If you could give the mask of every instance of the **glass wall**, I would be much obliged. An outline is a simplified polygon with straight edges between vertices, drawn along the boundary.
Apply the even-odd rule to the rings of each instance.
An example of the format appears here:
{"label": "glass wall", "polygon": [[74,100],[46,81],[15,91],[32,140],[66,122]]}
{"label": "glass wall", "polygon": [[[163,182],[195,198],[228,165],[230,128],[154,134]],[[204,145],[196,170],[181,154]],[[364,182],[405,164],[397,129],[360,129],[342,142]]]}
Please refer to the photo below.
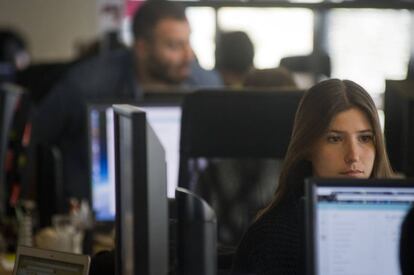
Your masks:
{"label": "glass wall", "polygon": [[[313,14],[311,10],[307,9],[265,8],[220,8],[218,11],[218,25],[221,30],[226,31],[245,31],[251,39],[255,47],[255,56],[254,63],[257,68],[269,68],[278,66],[280,59],[285,56],[309,54],[312,50],[313,30]],[[209,69],[214,67],[214,44],[215,34],[214,9],[210,8],[204,8],[194,7],[188,9],[188,15],[192,29],[192,42],[196,53],[202,66]]]}
{"label": "glass wall", "polygon": [[[381,95],[384,91],[385,79],[405,79],[410,54],[411,26],[411,13],[406,10],[366,9],[333,9],[328,11],[327,26],[327,49],[331,58],[332,72],[332,77],[353,80],[363,85],[373,96],[380,108],[381,106]],[[227,31],[243,30],[249,35],[255,46],[255,56],[254,63],[257,68],[269,68],[278,66],[282,57],[298,55],[306,55],[312,52],[313,46],[314,12],[310,9],[300,8],[274,8],[224,7],[217,9],[217,23],[220,30]],[[192,29],[191,43],[201,65],[207,69],[213,69],[215,63],[214,59],[216,26],[216,13],[214,8],[208,7],[188,7],[187,13]],[[127,17],[124,26],[124,33],[128,34],[129,22]],[[311,0],[307,2],[317,2]]]}
{"label": "glass wall", "polygon": [[384,92],[385,84],[385,79],[405,79],[410,53],[410,13],[405,10],[391,10],[355,9],[351,10],[343,9],[330,10],[327,22],[328,28],[328,48],[330,53],[332,65],[332,77],[351,79],[361,84],[375,97]]}

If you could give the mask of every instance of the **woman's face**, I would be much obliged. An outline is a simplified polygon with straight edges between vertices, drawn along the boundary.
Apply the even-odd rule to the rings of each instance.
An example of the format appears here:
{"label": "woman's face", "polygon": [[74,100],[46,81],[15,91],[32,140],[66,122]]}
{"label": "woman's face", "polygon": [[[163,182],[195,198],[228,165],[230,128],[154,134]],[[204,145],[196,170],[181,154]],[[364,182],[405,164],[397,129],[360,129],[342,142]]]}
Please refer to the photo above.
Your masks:
{"label": "woman's face", "polygon": [[372,127],[364,113],[356,108],[352,108],[336,115],[332,120],[327,131],[317,141],[311,152],[310,160],[313,165],[313,176],[324,178],[329,177],[333,178],[340,177],[369,178],[372,173],[375,157],[374,133]]}

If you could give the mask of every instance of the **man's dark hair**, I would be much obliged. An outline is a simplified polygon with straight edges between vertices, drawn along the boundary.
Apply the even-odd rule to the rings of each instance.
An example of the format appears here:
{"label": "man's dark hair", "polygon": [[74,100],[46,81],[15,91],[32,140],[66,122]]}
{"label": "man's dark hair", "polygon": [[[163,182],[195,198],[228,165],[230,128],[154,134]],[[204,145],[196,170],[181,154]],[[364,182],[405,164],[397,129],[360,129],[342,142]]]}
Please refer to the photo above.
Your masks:
{"label": "man's dark hair", "polygon": [[0,29],[0,62],[5,62],[9,63],[14,64],[14,60],[17,53],[21,52],[26,50],[26,44],[24,40],[20,35],[18,32],[12,30],[6,29]]}
{"label": "man's dark hair", "polygon": [[140,38],[144,38],[146,39],[151,38],[152,31],[158,22],[164,19],[169,18],[180,20],[187,20],[185,12],[185,7],[180,3],[164,0],[147,0],[140,6],[134,16],[132,26],[132,31],[135,39]]}
{"label": "man's dark hair", "polygon": [[234,72],[239,73],[244,73],[251,69],[253,65],[254,51],[254,47],[252,42],[246,33],[241,31],[236,31],[232,32],[224,32],[218,35],[218,40],[216,46],[215,57],[216,63],[215,67],[219,70],[225,70]]}

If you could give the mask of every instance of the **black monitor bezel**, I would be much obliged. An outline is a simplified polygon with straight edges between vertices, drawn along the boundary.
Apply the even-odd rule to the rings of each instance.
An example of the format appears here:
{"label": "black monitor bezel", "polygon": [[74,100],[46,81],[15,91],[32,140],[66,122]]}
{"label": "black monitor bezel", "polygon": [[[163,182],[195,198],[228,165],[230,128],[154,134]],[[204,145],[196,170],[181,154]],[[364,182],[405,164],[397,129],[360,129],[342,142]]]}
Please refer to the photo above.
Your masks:
{"label": "black monitor bezel", "polygon": [[[219,89],[200,89],[184,98],[182,109],[182,119],[181,130],[180,153],[187,157],[213,157],[217,158],[252,157],[283,158],[285,154],[291,133],[294,117],[299,103],[305,92],[301,89],[279,88],[272,89],[268,88],[246,88],[239,90],[228,88]],[[279,126],[269,122],[276,111],[281,115],[274,118],[283,123],[283,129],[274,129]],[[256,133],[247,129],[248,125],[258,128],[263,132]],[[270,145],[268,140],[276,140],[280,141]],[[288,113],[283,116],[283,111]],[[273,137],[277,131],[277,137]],[[284,137],[278,139],[279,135]]]}
{"label": "black monitor bezel", "polygon": [[121,275],[125,265],[123,255],[122,222],[123,209],[122,205],[121,168],[122,157],[120,153],[121,141],[120,136],[122,128],[122,120],[127,119],[131,128],[130,137],[131,143],[129,149],[131,153],[131,180],[130,184],[131,190],[131,214],[133,230],[132,244],[133,254],[132,259],[134,275],[143,274],[155,275],[157,269],[167,271],[168,267],[168,199],[166,193],[166,177],[159,181],[153,181],[154,169],[152,157],[154,146],[163,157],[157,159],[157,173],[162,173],[166,169],[165,162],[165,153],[155,134],[147,122],[146,113],[136,106],[130,105],[113,105],[115,129],[115,164],[116,222],[116,273]]}

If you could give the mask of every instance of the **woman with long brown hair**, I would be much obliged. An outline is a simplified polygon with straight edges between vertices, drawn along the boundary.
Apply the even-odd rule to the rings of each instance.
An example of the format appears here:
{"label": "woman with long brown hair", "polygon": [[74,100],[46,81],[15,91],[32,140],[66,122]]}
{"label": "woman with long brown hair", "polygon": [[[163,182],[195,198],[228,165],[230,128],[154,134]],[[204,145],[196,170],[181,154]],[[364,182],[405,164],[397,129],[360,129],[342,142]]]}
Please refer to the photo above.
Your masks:
{"label": "woman with long brown hair", "polygon": [[286,155],[273,199],[266,208],[259,213],[256,221],[249,229],[238,248],[235,258],[233,269],[235,274],[304,274],[304,220],[301,202],[304,192],[304,179],[308,177],[330,178],[341,177],[366,178],[387,178],[393,175],[386,152],[376,108],[372,99],[362,87],[352,81],[346,80],[331,79],[318,83],[306,92],[300,103],[296,114],[290,143]]}

